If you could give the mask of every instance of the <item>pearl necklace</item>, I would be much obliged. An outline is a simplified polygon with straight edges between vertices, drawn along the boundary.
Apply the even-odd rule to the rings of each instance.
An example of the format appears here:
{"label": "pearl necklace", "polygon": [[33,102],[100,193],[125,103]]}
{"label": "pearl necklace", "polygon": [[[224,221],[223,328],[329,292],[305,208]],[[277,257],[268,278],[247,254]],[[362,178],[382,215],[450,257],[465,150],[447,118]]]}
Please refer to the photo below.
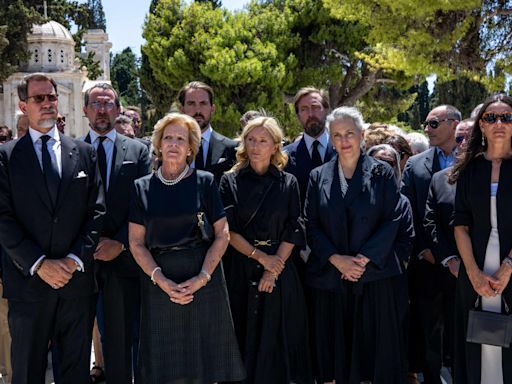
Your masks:
{"label": "pearl necklace", "polygon": [[157,171],[157,176],[162,183],[169,186],[174,185],[178,183],[185,177],[189,170],[190,169],[188,165],[186,165],[186,166],[182,173],[181,173],[174,179],[169,180],[165,178],[162,174],[162,167],[160,167]]}

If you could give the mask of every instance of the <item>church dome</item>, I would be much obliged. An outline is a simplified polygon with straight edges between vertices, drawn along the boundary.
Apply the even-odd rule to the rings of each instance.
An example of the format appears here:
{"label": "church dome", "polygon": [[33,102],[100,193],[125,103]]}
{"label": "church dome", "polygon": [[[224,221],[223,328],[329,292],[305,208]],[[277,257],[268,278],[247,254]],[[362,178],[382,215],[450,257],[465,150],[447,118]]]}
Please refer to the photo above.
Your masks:
{"label": "church dome", "polygon": [[46,23],[41,25],[33,25],[32,33],[29,38],[36,39],[44,39],[68,41],[73,41],[73,38],[69,30],[59,23],[55,21],[50,21]]}
{"label": "church dome", "polygon": [[28,46],[31,56],[28,62],[22,69],[26,72],[48,72],[69,71],[73,70],[75,54],[74,49],[75,43],[69,30],[59,23],[55,21],[50,21],[41,25],[34,25],[31,33],[27,36]]}

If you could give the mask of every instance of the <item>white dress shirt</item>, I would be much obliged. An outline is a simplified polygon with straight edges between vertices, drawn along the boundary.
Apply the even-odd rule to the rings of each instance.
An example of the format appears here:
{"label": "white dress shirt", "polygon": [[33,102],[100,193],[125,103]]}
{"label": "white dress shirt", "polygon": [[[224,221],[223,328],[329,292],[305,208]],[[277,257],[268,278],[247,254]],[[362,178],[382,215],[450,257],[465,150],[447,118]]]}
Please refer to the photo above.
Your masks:
{"label": "white dress shirt", "polygon": [[[29,132],[34,148],[37,157],[42,170],[43,170],[42,157],[42,143],[41,136],[46,135],[51,136],[47,143],[48,151],[53,165],[57,165],[59,176],[62,177],[61,143],[60,136],[58,129],[54,126],[48,133],[42,133],[29,127]],[[77,264],[77,270],[84,271],[84,265],[81,259],[71,253],[66,256],[74,260]],[[32,266],[29,273],[33,276],[35,267],[37,266],[42,259],[46,258],[46,255],[41,255]]]}
{"label": "white dress shirt", "polygon": [[[116,137],[116,133],[115,129],[111,129],[108,133],[104,135],[107,138],[102,142],[103,146],[106,156],[107,174],[106,175],[107,179],[105,183],[106,185],[106,190],[108,190],[112,164],[114,148],[114,144]],[[97,151],[100,142],[99,137],[101,136],[93,130],[90,130],[90,135],[91,143]]]}

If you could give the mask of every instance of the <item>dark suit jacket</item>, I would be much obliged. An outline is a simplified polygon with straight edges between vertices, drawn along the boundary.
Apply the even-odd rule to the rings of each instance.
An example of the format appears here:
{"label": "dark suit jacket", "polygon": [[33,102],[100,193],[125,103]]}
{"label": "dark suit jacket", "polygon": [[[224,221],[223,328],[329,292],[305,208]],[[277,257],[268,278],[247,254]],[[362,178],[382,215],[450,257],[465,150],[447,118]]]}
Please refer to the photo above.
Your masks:
{"label": "dark suit jacket", "polygon": [[[147,147],[138,141],[116,133],[112,159],[112,166],[109,181],[109,186],[106,195],[106,205],[107,211],[105,216],[101,235],[118,241],[124,244],[126,250],[113,260],[109,262],[98,261],[98,264],[107,266],[119,274],[137,275],[139,270],[135,261],[129,251],[128,236],[128,218],[131,192],[134,187],[134,180],[147,175],[150,171],[150,162],[149,153]],[[90,135],[88,134],[84,140],[90,144]]]}
{"label": "dark suit jacket", "polygon": [[437,263],[440,263],[449,256],[458,255],[457,248],[453,231],[453,218],[456,184],[448,184],[448,178],[453,167],[449,167],[434,174],[431,182],[426,205],[426,209],[424,221],[424,225],[427,241]]}
{"label": "dark suit jacket", "polygon": [[416,234],[413,251],[413,258],[417,258],[418,253],[425,249],[430,247],[423,225],[423,221],[425,216],[425,208],[431,180],[434,173],[440,170],[440,168],[435,147],[412,157],[407,161],[403,174],[401,191],[410,201],[413,213],[415,234]]}
{"label": "dark suit jacket", "polygon": [[[33,301],[41,299],[49,295],[56,294],[69,298],[88,295],[94,292],[95,286],[93,275],[93,254],[97,244],[105,208],[100,176],[97,170],[96,154],[91,145],[61,135],[62,176],[56,207],[53,209],[45,184],[44,176],[29,134],[19,139],[0,146],[0,242],[4,250],[4,296],[10,299]],[[84,262],[85,272],[76,272],[66,286],[58,290],[54,290],[36,275],[30,276],[30,269],[40,256],[44,254],[48,259],[59,259],[65,257],[72,252]]]}
{"label": "dark suit jacket", "polygon": [[311,248],[311,254],[307,264],[306,282],[315,288],[322,289],[342,289],[340,273],[329,261],[329,257],[334,254],[356,256],[359,252],[371,260],[367,267],[367,271],[372,268],[379,270],[385,268],[392,253],[401,215],[399,203],[400,197],[392,169],[388,166],[362,153],[351,181],[346,196],[342,197],[338,172],[338,157],[336,156],[327,163],[311,172],[305,206],[305,214],[308,244]]}
{"label": "dark suit jacket", "polygon": [[[312,164],[312,160],[306,145],[304,138],[288,145],[283,149],[287,152],[289,157],[288,162],[284,170],[287,172],[292,174],[296,177],[299,184],[300,195],[303,208],[304,206],[309,179],[310,174],[313,168]],[[326,149],[324,160],[324,164],[333,158],[337,154],[330,143]]]}
{"label": "dark suit jacket", "polygon": [[196,163],[196,168],[205,170],[213,174],[218,186],[223,173],[232,168],[236,161],[236,148],[238,144],[237,142],[226,137],[212,130],[212,132],[209,143],[207,158],[204,167],[198,166]]}

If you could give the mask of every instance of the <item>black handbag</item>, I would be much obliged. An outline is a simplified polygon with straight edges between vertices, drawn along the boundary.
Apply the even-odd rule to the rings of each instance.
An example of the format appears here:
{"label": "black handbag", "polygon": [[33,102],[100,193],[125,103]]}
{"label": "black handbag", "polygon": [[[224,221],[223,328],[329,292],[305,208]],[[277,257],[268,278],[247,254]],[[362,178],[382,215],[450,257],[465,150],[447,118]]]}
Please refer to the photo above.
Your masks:
{"label": "black handbag", "polygon": [[506,314],[480,310],[478,308],[480,299],[479,295],[475,303],[475,308],[469,310],[467,332],[466,337],[466,341],[472,343],[492,345],[505,348],[508,348],[512,339],[512,318],[509,314],[509,308],[502,295]]}

